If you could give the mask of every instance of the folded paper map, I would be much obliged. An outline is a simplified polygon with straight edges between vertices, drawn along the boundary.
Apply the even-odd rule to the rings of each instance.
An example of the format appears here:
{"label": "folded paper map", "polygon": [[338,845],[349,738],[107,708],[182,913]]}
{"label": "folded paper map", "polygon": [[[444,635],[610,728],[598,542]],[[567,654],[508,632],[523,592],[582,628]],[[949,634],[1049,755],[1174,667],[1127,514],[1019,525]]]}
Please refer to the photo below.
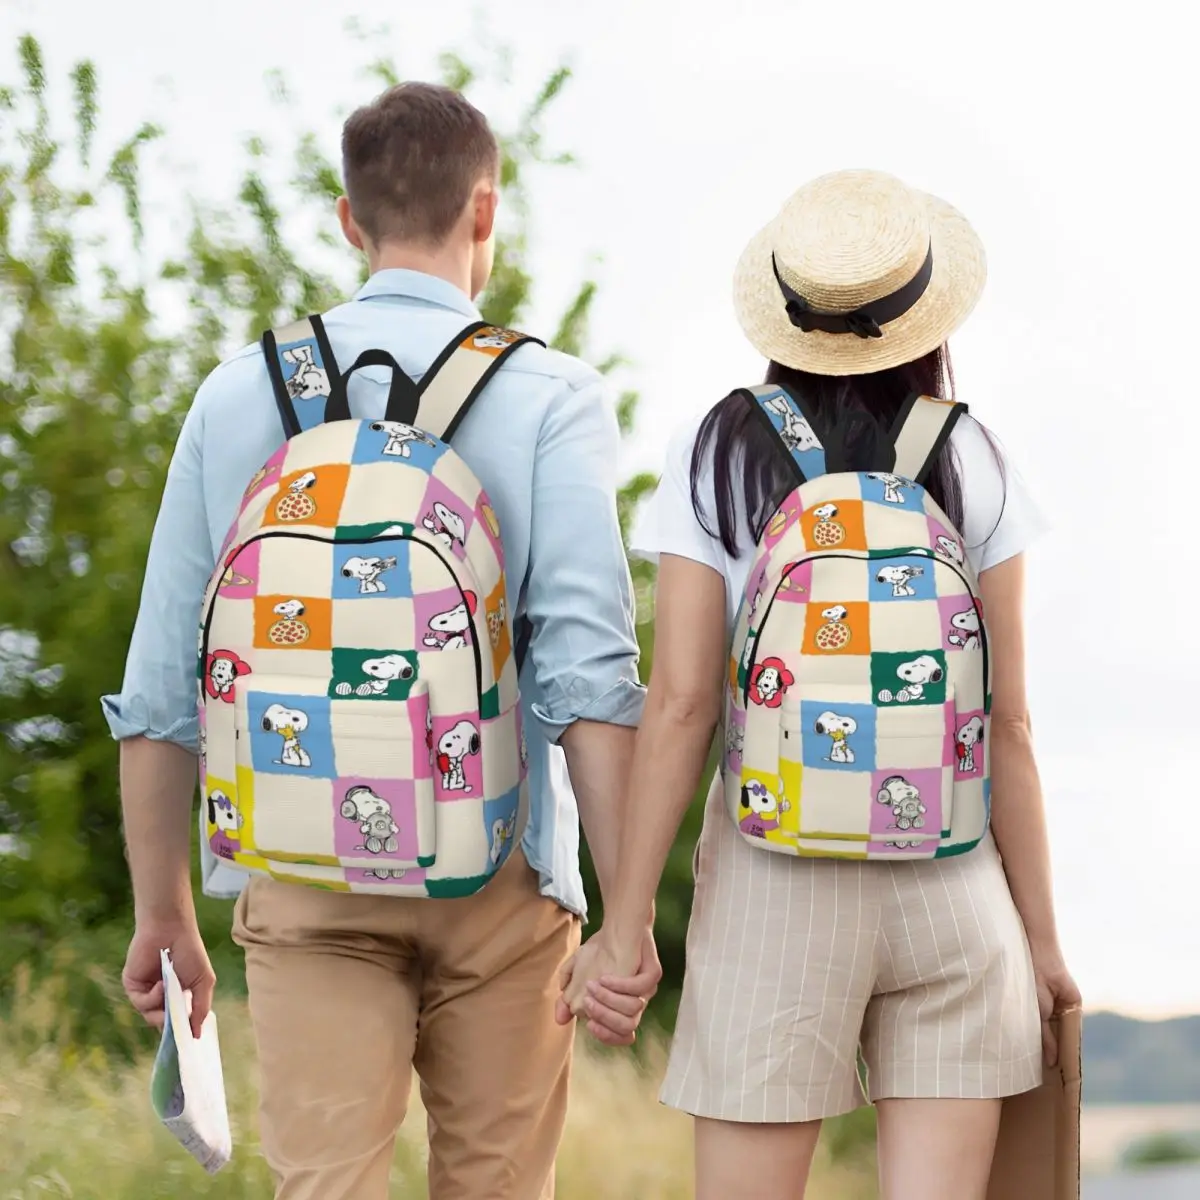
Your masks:
{"label": "folded paper map", "polygon": [[184,992],[172,967],[169,950],[161,951],[164,990],[165,1021],[162,1039],[152,1072],[151,1099],[155,1112],[185,1149],[212,1175],[228,1163],[233,1149],[222,1072],[215,1013],[210,1011],[204,1020],[199,1038],[192,1035],[189,1018],[190,994]]}

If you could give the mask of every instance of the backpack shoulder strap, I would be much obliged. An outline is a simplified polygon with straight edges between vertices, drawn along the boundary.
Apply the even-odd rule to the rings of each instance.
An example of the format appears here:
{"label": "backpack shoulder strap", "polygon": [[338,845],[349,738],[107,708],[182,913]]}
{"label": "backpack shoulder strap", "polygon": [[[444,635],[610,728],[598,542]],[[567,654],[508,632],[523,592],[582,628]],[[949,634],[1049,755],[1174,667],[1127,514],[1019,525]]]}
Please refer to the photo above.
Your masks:
{"label": "backpack shoulder strap", "polygon": [[263,333],[260,344],[265,359],[282,425],[288,438],[321,424],[347,406],[345,384],[333,355],[323,323],[319,316],[313,315]]}
{"label": "backpack shoulder strap", "polygon": [[773,384],[764,384],[737,390],[747,398],[761,424],[769,431],[791,467],[797,486],[827,472],[823,432],[807,404],[788,388]]}
{"label": "backpack shoulder strap", "polygon": [[895,449],[893,472],[918,484],[923,484],[958,420],[968,412],[968,406],[962,403],[915,395],[907,400],[901,408],[891,429],[891,439]]}
{"label": "backpack shoulder strap", "polygon": [[425,431],[448,442],[488,382],[509,356],[525,343],[546,344],[539,339],[480,321],[468,326],[442,352],[424,375],[419,386],[420,399],[415,424]]}

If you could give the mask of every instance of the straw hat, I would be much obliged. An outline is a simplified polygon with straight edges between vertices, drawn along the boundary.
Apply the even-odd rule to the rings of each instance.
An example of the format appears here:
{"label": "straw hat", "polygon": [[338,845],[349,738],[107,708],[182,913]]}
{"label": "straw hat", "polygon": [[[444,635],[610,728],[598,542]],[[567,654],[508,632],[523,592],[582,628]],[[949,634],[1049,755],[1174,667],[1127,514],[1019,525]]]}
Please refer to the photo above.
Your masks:
{"label": "straw hat", "polygon": [[789,367],[824,375],[846,375],[873,372],[917,359],[941,345],[972,311],[985,283],[985,255],[977,235],[961,214],[945,202],[914,190],[888,174],[854,169],[822,176],[802,187],[744,251],[734,274],[734,301],[738,319],[749,340],[763,355]]}

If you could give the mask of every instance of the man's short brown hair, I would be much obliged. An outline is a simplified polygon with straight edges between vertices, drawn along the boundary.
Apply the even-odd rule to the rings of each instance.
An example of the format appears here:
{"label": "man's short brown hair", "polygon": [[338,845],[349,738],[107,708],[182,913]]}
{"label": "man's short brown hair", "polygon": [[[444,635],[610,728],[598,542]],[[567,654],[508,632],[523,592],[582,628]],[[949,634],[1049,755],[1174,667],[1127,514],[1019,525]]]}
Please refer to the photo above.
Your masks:
{"label": "man's short brown hair", "polygon": [[397,240],[439,245],[452,231],[481,176],[498,174],[499,149],[485,117],[456,90],[426,83],[405,83],[392,88],[353,113],[345,123],[342,138],[343,169],[346,192],[355,222],[371,241]]}

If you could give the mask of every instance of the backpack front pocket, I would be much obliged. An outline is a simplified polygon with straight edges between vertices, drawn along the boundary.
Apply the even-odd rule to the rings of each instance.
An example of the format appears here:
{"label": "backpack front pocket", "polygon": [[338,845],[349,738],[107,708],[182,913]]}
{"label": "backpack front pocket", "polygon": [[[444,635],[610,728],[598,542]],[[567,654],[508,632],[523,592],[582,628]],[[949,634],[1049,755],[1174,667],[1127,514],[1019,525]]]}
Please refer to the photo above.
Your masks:
{"label": "backpack front pocket", "polygon": [[948,695],[945,703],[881,709],[873,701],[869,686],[814,684],[793,687],[774,713],[759,708],[748,715],[738,826],[745,835],[786,846],[804,838],[863,844],[863,849],[906,849],[937,843],[950,828],[954,779],[953,698]]}
{"label": "backpack front pocket", "polygon": [[423,683],[414,683],[406,700],[341,699],[309,691],[318,681],[254,677],[254,686],[240,689],[237,701],[238,802],[242,812],[244,845],[264,858],[277,862],[348,866],[396,877],[396,872],[433,865],[436,855],[436,825],[428,691]]}
{"label": "backpack front pocket", "polygon": [[955,703],[952,689],[947,689],[945,703],[881,708],[878,713],[872,829],[874,848],[890,850],[932,850],[951,833],[955,774]]}

